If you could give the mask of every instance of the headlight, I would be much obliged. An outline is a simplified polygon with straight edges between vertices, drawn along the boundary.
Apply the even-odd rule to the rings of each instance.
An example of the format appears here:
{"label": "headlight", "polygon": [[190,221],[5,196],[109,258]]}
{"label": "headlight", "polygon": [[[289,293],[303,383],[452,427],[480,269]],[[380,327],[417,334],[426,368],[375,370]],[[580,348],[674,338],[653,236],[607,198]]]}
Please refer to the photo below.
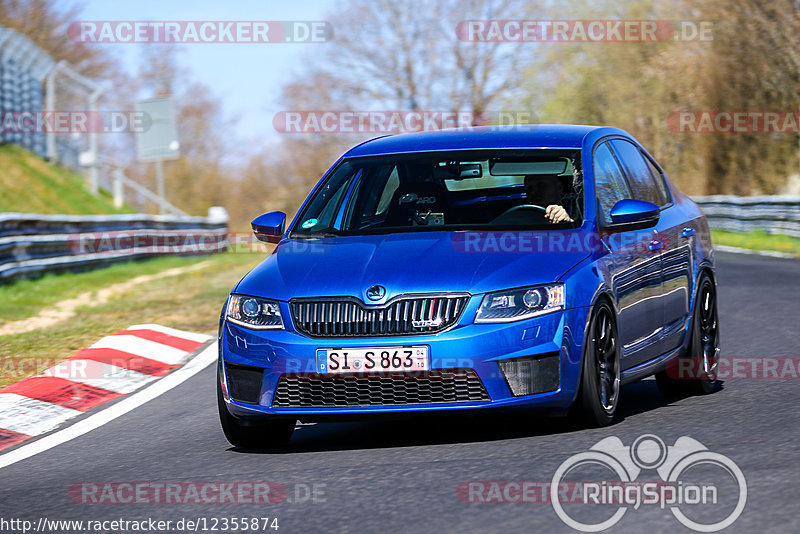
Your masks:
{"label": "headlight", "polygon": [[283,323],[278,302],[260,298],[234,294],[229,297],[226,312],[226,319],[233,323],[256,329],[283,329]]}
{"label": "headlight", "polygon": [[549,313],[564,309],[565,301],[565,290],[563,284],[553,284],[553,285],[530,287],[490,293],[485,296],[479,308],[475,318],[475,323],[511,322]]}

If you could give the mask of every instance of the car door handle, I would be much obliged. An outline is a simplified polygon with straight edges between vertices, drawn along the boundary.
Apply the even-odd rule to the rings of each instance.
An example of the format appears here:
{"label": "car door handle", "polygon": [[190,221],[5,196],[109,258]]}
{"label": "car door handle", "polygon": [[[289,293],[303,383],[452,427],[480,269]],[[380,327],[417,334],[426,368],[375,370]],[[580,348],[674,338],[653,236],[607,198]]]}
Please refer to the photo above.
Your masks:
{"label": "car door handle", "polygon": [[685,238],[689,238],[693,236],[695,232],[694,228],[689,227],[685,228],[684,228],[681,234],[681,236]]}
{"label": "car door handle", "polygon": [[648,250],[653,251],[657,251],[664,247],[662,242],[657,240],[652,240],[648,245]]}

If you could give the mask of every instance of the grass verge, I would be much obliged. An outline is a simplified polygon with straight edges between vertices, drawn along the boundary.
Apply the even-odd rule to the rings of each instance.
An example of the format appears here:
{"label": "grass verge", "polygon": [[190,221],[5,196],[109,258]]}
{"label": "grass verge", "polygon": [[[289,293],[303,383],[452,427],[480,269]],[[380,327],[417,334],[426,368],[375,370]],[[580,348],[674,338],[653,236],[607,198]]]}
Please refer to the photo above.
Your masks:
{"label": "grass verge", "polygon": [[761,251],[773,251],[791,254],[796,256],[800,256],[800,238],[797,238],[783,234],[771,234],[761,231],[747,232],[743,233],[718,230],[711,230],[711,237],[714,244],[719,245],[736,247]]}
{"label": "grass verge", "polygon": [[[239,279],[265,257],[263,253],[226,253],[212,256],[162,258],[115,266],[105,269],[83,273],[57,275],[34,281],[22,281],[0,289],[3,319],[17,319],[21,316],[33,316],[44,307],[73,296],[89,288],[100,288],[144,274],[153,273],[202,261],[210,261],[206,267],[186,274],[153,280],[136,285],[127,293],[117,295],[104,304],[77,308],[77,315],[48,328],[0,337],[0,387],[38,373],[107,335],[137,323],[155,323],[179,329],[215,334],[220,312],[228,293]],[[8,295],[22,309],[15,311],[15,304],[6,301]],[[26,295],[30,297],[30,303],[25,303]]]}
{"label": "grass verge", "polygon": [[91,194],[84,184],[84,178],[64,167],[52,165],[33,153],[14,145],[0,145],[0,167],[3,171],[0,175],[0,212],[13,212],[55,214],[100,214],[131,213],[135,212],[129,207],[116,208],[109,192],[102,190],[96,195]]}
{"label": "grass verge", "polygon": [[[95,292],[104,287],[142,275],[154,274],[172,268],[188,266],[209,258],[196,256],[190,257],[167,256],[151,259],[115,264],[107,268],[76,273],[50,274],[34,279],[22,279],[0,287],[0,323],[28,318],[57,303],[85,292]],[[213,261],[220,261],[220,256]]]}

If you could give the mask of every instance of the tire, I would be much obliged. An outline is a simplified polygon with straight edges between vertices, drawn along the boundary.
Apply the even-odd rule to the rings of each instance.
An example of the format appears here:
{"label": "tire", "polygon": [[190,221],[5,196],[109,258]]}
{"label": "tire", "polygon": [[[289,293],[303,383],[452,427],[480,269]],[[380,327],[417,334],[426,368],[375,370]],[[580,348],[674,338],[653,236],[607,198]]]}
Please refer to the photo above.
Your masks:
{"label": "tire", "polygon": [[620,354],[615,316],[609,304],[601,300],[593,310],[584,350],[579,395],[575,405],[576,414],[585,425],[591,427],[601,427],[609,425],[614,421],[619,400],[620,386]]}
{"label": "tire", "polygon": [[[658,387],[662,394],[668,397],[678,396],[682,394],[693,394],[700,395],[712,393],[718,388],[717,371],[719,355],[719,327],[716,291],[713,280],[704,272],[699,281],[692,318],[692,328],[689,346],[685,355],[669,363],[667,369],[656,374],[656,379]],[[692,371],[690,377],[681,377],[677,369],[688,369]]]}
{"label": "tire", "polygon": [[244,425],[228,411],[218,378],[217,381],[217,390],[218,410],[221,424],[225,437],[232,446],[250,449],[269,448],[281,448],[287,445],[292,435],[296,421],[292,419],[279,419],[272,421],[255,423]]}

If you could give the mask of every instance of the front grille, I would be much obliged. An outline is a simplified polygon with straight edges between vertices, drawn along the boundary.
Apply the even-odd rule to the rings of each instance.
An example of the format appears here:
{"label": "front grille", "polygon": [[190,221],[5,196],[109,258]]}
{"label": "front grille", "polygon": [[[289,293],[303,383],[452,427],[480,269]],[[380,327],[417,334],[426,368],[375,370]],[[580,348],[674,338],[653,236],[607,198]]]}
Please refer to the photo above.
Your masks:
{"label": "front grille", "polygon": [[469,295],[453,295],[445,294],[421,297],[403,297],[392,301],[382,306],[367,306],[353,298],[303,299],[291,300],[290,307],[294,324],[298,331],[312,337],[358,337],[398,335],[431,334],[447,329],[456,323],[468,300]]}
{"label": "front grille", "polygon": [[382,406],[490,401],[489,396],[476,372],[471,369],[448,369],[411,373],[382,373],[350,375],[325,375],[310,373],[281,375],[272,402],[272,407],[301,407],[306,408],[323,407]]}

